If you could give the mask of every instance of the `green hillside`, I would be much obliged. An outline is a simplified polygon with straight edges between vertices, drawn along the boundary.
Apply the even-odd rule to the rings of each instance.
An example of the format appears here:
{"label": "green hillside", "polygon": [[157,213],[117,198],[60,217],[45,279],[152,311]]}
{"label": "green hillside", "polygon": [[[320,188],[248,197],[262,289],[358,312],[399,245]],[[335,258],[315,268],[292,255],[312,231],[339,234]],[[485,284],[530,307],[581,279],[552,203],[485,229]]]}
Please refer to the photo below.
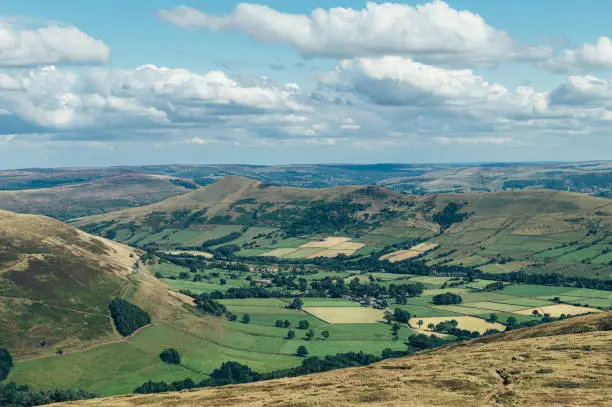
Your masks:
{"label": "green hillside", "polygon": [[238,255],[262,255],[279,248],[296,250],[287,257],[313,256],[312,250],[296,251],[308,241],[333,236],[344,236],[364,245],[354,255],[364,255],[383,250],[389,251],[392,245],[408,246],[419,241],[427,241],[438,247],[420,255],[431,264],[456,264],[478,267],[488,272],[503,272],[525,270],[536,272],[555,271],[609,279],[612,259],[612,203],[608,200],[581,194],[544,190],[510,191],[491,193],[432,195],[426,196],[399,194],[381,187],[344,187],[321,189],[305,189],[275,186],[239,177],[228,177],[216,183],[181,196],[171,198],[152,205],[75,220],[74,225],[88,231],[136,246],[163,250],[210,247],[207,243],[223,237],[215,247],[236,243],[241,250]]}

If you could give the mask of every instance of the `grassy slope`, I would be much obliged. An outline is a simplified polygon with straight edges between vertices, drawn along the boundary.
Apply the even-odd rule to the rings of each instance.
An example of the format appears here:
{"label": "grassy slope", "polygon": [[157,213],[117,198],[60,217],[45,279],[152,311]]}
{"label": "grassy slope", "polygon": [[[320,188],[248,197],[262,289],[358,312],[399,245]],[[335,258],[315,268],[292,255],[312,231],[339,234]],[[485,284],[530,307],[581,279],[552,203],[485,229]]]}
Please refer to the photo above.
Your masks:
{"label": "grassy slope", "polygon": [[[213,223],[249,225],[254,222],[258,227],[281,228],[288,225],[316,200],[336,200],[347,199],[355,203],[369,203],[371,208],[353,215],[360,220],[367,214],[369,226],[352,232],[355,239],[367,245],[363,253],[392,244],[417,238],[428,239],[440,244],[439,248],[424,256],[428,260],[437,262],[446,261],[455,264],[481,265],[499,258],[513,258],[505,264],[484,266],[487,270],[497,272],[514,271],[524,269],[532,271],[556,271],[603,278],[610,277],[611,269],[601,252],[607,248],[612,249],[612,242],[607,236],[612,225],[612,203],[608,200],[579,194],[542,190],[514,191],[492,193],[418,196],[400,195],[380,188],[346,187],[323,189],[308,189],[268,186],[255,181],[237,177],[229,177],[210,186],[148,206],[76,220],[75,225],[82,227],[102,226],[97,233],[109,230],[118,230],[118,239],[133,243],[156,242],[163,247],[175,245],[172,230],[186,227],[185,233],[212,235],[222,233],[221,227]],[[467,219],[454,225],[439,235],[439,226],[432,221],[432,216],[451,202],[466,203],[462,211],[471,215]],[[282,234],[277,233],[272,237],[260,237],[245,253],[258,254],[267,249],[283,247],[297,247],[302,240],[284,241]],[[383,208],[394,212],[389,219],[377,218]],[[172,216],[180,211],[185,213],[179,221],[172,220]],[[562,245],[571,246],[567,250],[555,252]],[[575,241],[590,248],[580,250]],[[566,255],[573,246],[576,254]],[[237,243],[248,243],[243,236]],[[258,212],[257,220],[253,220],[254,211]],[[219,232],[211,232],[215,227],[219,228]],[[567,268],[568,262],[576,266]],[[134,232],[126,232],[130,226]],[[581,263],[585,259],[593,263]],[[319,236],[305,236],[306,239]]]}
{"label": "grassy slope", "polygon": [[71,403],[76,406],[92,406],[103,405],[111,407],[207,405],[228,406],[298,405],[319,406],[328,405],[332,401],[337,406],[370,405],[401,406],[409,405],[436,406],[476,405],[605,406],[608,402],[608,390],[612,383],[608,370],[612,360],[612,316],[608,313],[603,315],[592,315],[519,330],[423,353],[411,357],[385,361],[368,367],[348,369],[301,377],[219,388],[210,388],[179,393],[121,397]]}
{"label": "grassy slope", "polygon": [[60,219],[69,219],[84,216],[110,212],[132,207],[140,206],[163,200],[170,197],[187,193],[189,189],[170,183],[170,177],[166,177],[143,174],[122,174],[104,177],[81,183],[72,183],[50,188],[13,191],[0,191],[0,208],[15,212],[37,214],[51,216]]}
{"label": "grassy slope", "polygon": [[130,281],[130,274],[137,257],[132,254],[135,250],[119,244],[87,234],[53,219],[32,215],[18,215],[10,212],[0,211],[0,336],[3,346],[8,347],[17,357],[47,354],[61,348],[68,350],[116,339],[109,317],[108,304],[113,297],[118,296],[127,288],[133,285]]}

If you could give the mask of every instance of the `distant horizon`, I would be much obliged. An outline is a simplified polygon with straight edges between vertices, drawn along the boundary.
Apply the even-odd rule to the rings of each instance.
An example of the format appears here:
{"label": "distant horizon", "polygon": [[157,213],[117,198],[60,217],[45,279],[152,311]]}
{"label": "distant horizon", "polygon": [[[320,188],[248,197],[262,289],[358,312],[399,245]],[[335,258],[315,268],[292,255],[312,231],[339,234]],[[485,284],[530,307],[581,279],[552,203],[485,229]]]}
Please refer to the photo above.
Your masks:
{"label": "distant horizon", "polygon": [[558,164],[604,163],[612,163],[612,159],[608,160],[578,160],[574,161],[570,160],[552,161],[518,161],[464,162],[381,162],[370,163],[350,162],[332,162],[310,163],[272,164],[229,163],[201,163],[197,164],[191,163],[153,164],[131,165],[133,164],[119,165],[77,166],[37,167],[8,168],[0,167],[0,171],[17,171],[59,169],[99,169],[157,167],[177,166],[181,167],[216,166],[241,166],[264,167],[280,167],[303,166],[373,166],[382,165],[415,166],[437,165],[460,166],[503,165],[513,165],[528,164],[535,165]]}

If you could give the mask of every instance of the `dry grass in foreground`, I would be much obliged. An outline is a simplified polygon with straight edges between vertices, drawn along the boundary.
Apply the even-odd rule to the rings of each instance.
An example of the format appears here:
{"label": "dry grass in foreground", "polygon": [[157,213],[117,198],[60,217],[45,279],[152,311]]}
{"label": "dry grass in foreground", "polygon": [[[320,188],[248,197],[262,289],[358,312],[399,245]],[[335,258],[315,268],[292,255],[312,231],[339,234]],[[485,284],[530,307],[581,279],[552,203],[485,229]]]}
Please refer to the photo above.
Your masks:
{"label": "dry grass in foreground", "polygon": [[340,370],[314,375],[248,384],[164,394],[123,396],[69,403],[73,406],[133,407],[138,406],[328,406],[352,406],[357,405],[380,406],[558,406],[609,406],[609,389],[612,385],[612,315],[607,313],[580,317],[455,345],[401,359],[389,360],[366,367]]}

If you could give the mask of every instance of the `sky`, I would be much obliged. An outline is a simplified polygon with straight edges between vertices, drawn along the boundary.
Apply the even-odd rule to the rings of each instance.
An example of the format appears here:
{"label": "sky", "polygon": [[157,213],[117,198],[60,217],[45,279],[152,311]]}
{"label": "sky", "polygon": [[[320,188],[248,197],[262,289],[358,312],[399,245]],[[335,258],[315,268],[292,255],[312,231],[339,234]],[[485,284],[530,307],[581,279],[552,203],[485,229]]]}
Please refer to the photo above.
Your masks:
{"label": "sky", "polygon": [[0,0],[0,168],[223,163],[266,164],[314,163],[582,161],[612,159],[612,34],[609,23],[612,2],[605,0],[517,0],[510,2],[483,0],[376,2],[345,0],[261,0],[257,3],[203,0],[107,0],[103,2],[68,0]]}

